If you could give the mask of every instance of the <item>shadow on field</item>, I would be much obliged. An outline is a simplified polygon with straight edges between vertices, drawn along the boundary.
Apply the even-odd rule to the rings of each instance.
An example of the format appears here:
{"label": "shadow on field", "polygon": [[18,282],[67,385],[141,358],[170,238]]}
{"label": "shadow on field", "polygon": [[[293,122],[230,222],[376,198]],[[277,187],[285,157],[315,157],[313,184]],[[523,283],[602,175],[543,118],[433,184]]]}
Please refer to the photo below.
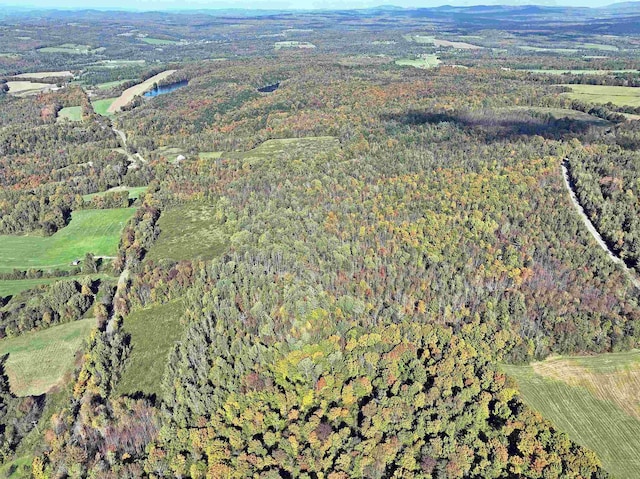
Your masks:
{"label": "shadow on field", "polygon": [[521,110],[498,109],[494,110],[464,111],[449,113],[411,110],[405,113],[383,115],[382,120],[386,122],[396,122],[407,126],[434,125],[445,123],[450,123],[458,127],[468,134],[479,137],[486,142],[492,142],[506,140],[514,140],[528,136],[539,136],[549,139],[565,139],[569,137],[579,137],[596,130],[601,130],[603,126],[600,119],[594,117],[582,119],[578,118],[555,118],[549,113],[533,112],[525,109]]}

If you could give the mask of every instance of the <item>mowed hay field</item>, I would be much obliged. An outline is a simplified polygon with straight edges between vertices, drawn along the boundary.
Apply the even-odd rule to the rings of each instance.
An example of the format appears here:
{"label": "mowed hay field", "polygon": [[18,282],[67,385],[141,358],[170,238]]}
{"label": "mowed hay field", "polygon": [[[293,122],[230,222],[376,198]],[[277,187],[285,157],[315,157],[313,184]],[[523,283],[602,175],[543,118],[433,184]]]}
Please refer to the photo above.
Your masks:
{"label": "mowed hay field", "polygon": [[135,311],[125,318],[124,325],[124,330],[131,335],[131,353],[128,359],[126,368],[118,385],[118,393],[123,394],[133,394],[140,392],[147,394],[159,394],[161,382],[168,356],[176,341],[180,340],[185,327],[180,321],[185,309],[183,300],[176,300],[165,304],[157,305]]}
{"label": "mowed hay field", "polygon": [[23,270],[31,268],[68,269],[74,260],[83,258],[87,252],[99,256],[112,256],[116,253],[122,229],[126,223],[134,214],[136,208],[119,208],[117,209],[91,210],[74,211],[69,225],[49,237],[37,236],[16,236],[4,235],[0,236],[0,272],[8,272],[14,269]]}
{"label": "mowed hay field", "polygon": [[152,77],[139,84],[125,90],[107,109],[107,113],[112,114],[116,113],[124,106],[130,103],[136,95],[141,95],[152,87],[156,83],[167,78],[177,70],[167,70]]}
{"label": "mowed hay field", "polygon": [[52,87],[56,86],[48,83],[43,83],[27,81],[17,80],[19,81],[8,81],[7,85],[9,89],[8,92],[13,95],[20,96],[25,96],[39,93],[44,90]]}
{"label": "mowed hay field", "polygon": [[617,106],[629,106],[636,107],[640,106],[640,88],[617,86],[589,85],[562,85],[571,88],[572,91],[563,94],[571,98],[585,102],[594,103],[605,104],[609,102]]}
{"label": "mowed hay field", "polygon": [[105,99],[97,100],[92,102],[92,105],[95,112],[103,116],[110,116],[109,109],[111,105],[117,98],[107,98]]}
{"label": "mowed hay field", "polygon": [[563,357],[550,359],[527,366],[502,366],[507,374],[516,380],[519,389],[526,403],[539,412],[578,443],[595,451],[606,469],[618,479],[636,479],[640,470],[640,386],[640,350],[589,357]]}
{"label": "mowed hay field", "polygon": [[10,354],[4,366],[9,379],[12,392],[18,396],[38,395],[46,393],[54,386],[60,384],[66,374],[73,371],[76,352],[80,350],[90,332],[96,325],[96,319],[90,318],[53,327],[40,331],[25,334],[17,337],[0,340],[0,355]]}

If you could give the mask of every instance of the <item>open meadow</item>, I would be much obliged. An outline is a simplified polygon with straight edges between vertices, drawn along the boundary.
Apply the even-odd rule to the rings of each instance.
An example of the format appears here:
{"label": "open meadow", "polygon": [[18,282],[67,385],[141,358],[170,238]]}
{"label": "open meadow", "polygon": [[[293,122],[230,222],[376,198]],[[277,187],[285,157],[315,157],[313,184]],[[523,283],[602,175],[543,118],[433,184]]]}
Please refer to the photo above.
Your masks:
{"label": "open meadow", "polygon": [[113,115],[109,111],[110,107],[117,98],[105,98],[107,99],[102,99],[91,102],[95,112],[103,116],[109,116]]}
{"label": "open meadow", "polygon": [[636,107],[640,106],[640,88],[617,86],[570,84],[565,86],[571,89],[571,92],[565,93],[564,95],[577,100],[590,103],[606,104],[610,102],[617,106],[629,106]]}
{"label": "open meadow", "polygon": [[421,69],[425,69],[437,67],[441,62],[439,58],[435,55],[423,55],[418,58],[412,59],[407,58],[403,59],[396,60],[394,64],[401,66],[409,66]]}
{"label": "open meadow", "polygon": [[228,239],[221,228],[214,220],[215,209],[212,205],[197,203],[190,203],[169,209],[163,212],[159,220],[160,235],[149,251],[147,257],[156,261],[163,259],[168,259],[176,261],[199,258],[210,259],[219,255],[227,249]]}
{"label": "open meadow", "polygon": [[49,237],[41,236],[0,236],[0,272],[8,272],[15,269],[24,270],[32,268],[53,269],[68,269],[74,260],[83,258],[87,252],[99,256],[112,256],[116,253],[122,228],[135,212],[135,208],[120,208],[118,209],[90,210],[82,210],[73,212],[71,222],[64,228]]}
{"label": "open meadow", "polygon": [[608,354],[586,357],[557,357],[527,366],[503,366],[504,370],[515,380],[526,403],[539,412],[578,443],[596,451],[606,469],[619,479],[635,479],[640,468],[640,437],[638,433],[640,429],[640,351],[629,352]]}
{"label": "open meadow", "polygon": [[17,337],[0,340],[0,355],[9,354],[5,367],[13,393],[18,396],[40,395],[45,393],[61,382],[66,374],[73,371],[76,353],[82,346],[89,333],[96,325],[96,319],[90,318],[64,324],[39,331],[27,333]]}
{"label": "open meadow", "polygon": [[180,322],[185,309],[184,301],[179,299],[165,304],[152,306],[135,311],[126,318],[124,325],[125,331],[131,335],[132,350],[124,373],[118,387],[119,394],[133,394],[137,392],[142,392],[146,394],[159,394],[161,382],[164,371],[163,367],[174,344],[181,338],[185,326]]}
{"label": "open meadow", "polygon": [[82,106],[75,106],[73,107],[66,107],[61,109],[58,113],[58,119],[62,120],[75,121],[81,121],[82,117]]}
{"label": "open meadow", "polygon": [[110,192],[116,192],[129,191],[129,198],[134,200],[139,198],[141,194],[145,192],[148,188],[147,186],[137,187],[117,186],[119,187],[113,187],[106,191],[82,195],[83,200],[90,201],[94,198],[104,196]]}

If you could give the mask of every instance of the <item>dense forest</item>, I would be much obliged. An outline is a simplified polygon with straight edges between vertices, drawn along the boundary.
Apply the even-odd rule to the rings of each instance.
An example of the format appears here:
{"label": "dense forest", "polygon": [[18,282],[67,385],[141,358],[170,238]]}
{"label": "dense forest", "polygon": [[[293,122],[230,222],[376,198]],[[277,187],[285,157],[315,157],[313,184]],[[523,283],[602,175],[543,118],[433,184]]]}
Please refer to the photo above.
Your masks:
{"label": "dense forest", "polygon": [[[51,68],[57,72],[44,83],[58,86],[25,96],[5,92],[0,100],[0,240],[37,238],[65,261],[43,257],[42,265],[18,268],[13,253],[0,245],[0,283],[43,280],[41,284],[0,297],[0,343],[91,318],[96,321],[62,381],[41,395],[16,396],[9,383],[11,353],[0,362],[0,460],[15,477],[54,478],[354,477],[603,479],[610,477],[597,453],[580,445],[526,403],[500,364],[522,364],[556,355],[624,352],[640,346],[638,290],[623,269],[597,246],[573,206],[560,169],[566,163],[578,201],[613,252],[640,272],[638,122],[623,115],[634,108],[570,97],[569,84],[638,87],[640,73],[547,75],[544,69],[635,70],[640,62],[622,36],[612,39],[608,54],[589,59],[581,52],[605,36],[580,31],[574,53],[563,59],[542,50],[553,46],[513,18],[501,36],[489,12],[480,24],[434,13],[439,28],[449,27],[444,45],[432,45],[423,17],[381,11],[358,14],[272,15],[241,18],[189,15],[139,14],[59,12],[47,17],[12,16],[0,22],[8,53],[0,61],[6,80]],[[118,215],[114,226],[98,227],[66,257],[58,242],[82,213]],[[95,106],[164,71],[171,74],[158,85],[181,87],[150,99],[138,91],[120,111],[107,112]],[[65,18],[64,31],[76,31],[87,14],[98,28],[73,37],[78,46],[66,47],[51,22]],[[423,69],[397,64],[393,58],[422,59],[436,51],[442,64]],[[47,27],[40,37],[20,42],[8,31],[13,21],[30,32]],[[113,253],[95,254],[108,228],[117,229]],[[561,31],[555,47],[568,49]]]}

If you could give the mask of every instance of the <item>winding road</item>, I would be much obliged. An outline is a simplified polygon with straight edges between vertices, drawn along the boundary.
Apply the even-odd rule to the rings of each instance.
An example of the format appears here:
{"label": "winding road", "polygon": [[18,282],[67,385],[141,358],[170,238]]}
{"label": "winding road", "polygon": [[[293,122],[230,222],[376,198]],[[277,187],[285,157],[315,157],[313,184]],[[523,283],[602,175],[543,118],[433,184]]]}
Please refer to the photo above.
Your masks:
{"label": "winding road", "polygon": [[564,160],[561,166],[565,185],[570,195],[571,200],[578,213],[586,227],[598,244],[607,254],[613,262],[621,266],[625,273],[636,288],[640,289],[640,281],[632,270],[625,264],[623,260],[614,253],[608,246],[585,212],[577,197],[575,192],[572,187],[567,166],[568,162]]}
{"label": "winding road", "polygon": [[146,161],[139,153],[131,154],[128,147],[126,135],[123,131],[119,130],[112,126],[112,130],[119,138],[123,149],[129,161],[130,161],[129,168],[134,169],[139,167],[139,163],[146,163]]}

